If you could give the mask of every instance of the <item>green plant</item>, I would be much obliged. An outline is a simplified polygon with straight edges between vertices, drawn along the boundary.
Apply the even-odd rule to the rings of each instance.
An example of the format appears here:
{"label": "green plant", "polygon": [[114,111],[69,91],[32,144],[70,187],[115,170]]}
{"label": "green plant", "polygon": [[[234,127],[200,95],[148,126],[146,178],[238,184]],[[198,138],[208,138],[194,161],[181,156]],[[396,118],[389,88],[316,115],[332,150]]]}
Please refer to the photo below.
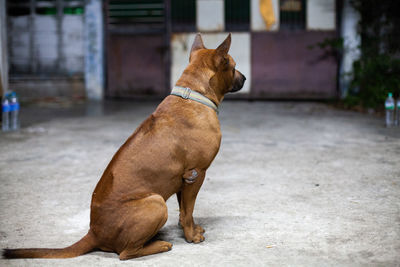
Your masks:
{"label": "green plant", "polygon": [[353,79],[351,83],[351,88],[348,98],[358,97],[359,99],[358,103],[367,108],[377,108],[383,105],[388,93],[391,92],[398,97],[400,92],[400,60],[393,57],[387,54],[383,54],[379,55],[367,57],[365,55],[353,64]]}
{"label": "green plant", "polygon": [[353,78],[348,96],[345,102],[361,105],[367,108],[378,108],[382,106],[386,97],[388,92],[392,92],[397,97],[399,97],[400,91],[400,21],[398,18],[398,10],[400,10],[400,1],[384,0],[379,1],[371,0],[352,0],[351,3],[356,10],[360,13],[361,17],[359,25],[359,33],[361,37],[361,58],[353,64]]}
{"label": "green plant", "polygon": [[333,57],[337,59],[338,61],[343,51],[344,46],[344,42],[343,38],[339,38],[335,37],[336,38],[326,38],[321,41],[322,42],[318,42],[315,44],[310,45],[306,48],[311,49],[318,48],[322,50],[323,52],[322,56],[320,56],[320,59],[325,59],[329,57]]}

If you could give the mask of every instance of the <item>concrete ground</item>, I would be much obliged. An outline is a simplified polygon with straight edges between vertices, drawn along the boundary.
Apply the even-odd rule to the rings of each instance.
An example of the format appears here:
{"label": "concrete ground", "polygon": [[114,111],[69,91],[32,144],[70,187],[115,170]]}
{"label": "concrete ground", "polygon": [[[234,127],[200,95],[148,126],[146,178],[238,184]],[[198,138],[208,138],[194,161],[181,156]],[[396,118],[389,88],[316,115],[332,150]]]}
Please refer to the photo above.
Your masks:
{"label": "concrete ground", "polygon": [[[169,219],[157,237],[175,244],[171,252],[120,262],[117,254],[96,252],[71,259],[52,260],[40,259],[14,260],[0,260],[0,266],[230,266],[400,266],[400,128],[384,129],[381,117],[334,109],[327,105],[319,103],[261,102],[226,102],[222,104],[220,116],[223,138],[220,152],[210,168],[205,182],[199,194],[194,214],[195,220],[206,229],[205,242],[198,244],[187,244],[178,223],[178,208],[175,197],[168,200]],[[33,247],[65,247],[80,239],[88,230],[91,193],[108,162],[121,144],[156,106],[155,102],[107,102],[103,105],[53,105],[42,103],[26,106],[22,109],[23,127],[19,133],[0,133],[0,248]]]}

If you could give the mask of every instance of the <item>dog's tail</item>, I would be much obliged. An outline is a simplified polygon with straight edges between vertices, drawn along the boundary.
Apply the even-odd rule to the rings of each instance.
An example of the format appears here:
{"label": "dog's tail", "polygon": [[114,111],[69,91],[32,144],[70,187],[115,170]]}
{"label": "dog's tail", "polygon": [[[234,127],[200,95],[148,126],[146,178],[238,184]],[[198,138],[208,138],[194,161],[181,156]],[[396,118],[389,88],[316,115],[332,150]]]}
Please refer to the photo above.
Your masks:
{"label": "dog's tail", "polygon": [[18,249],[3,249],[3,258],[7,259],[28,258],[70,258],[79,256],[89,252],[96,248],[96,241],[91,231],[80,240],[72,245],[68,247],[60,249],[40,248]]}

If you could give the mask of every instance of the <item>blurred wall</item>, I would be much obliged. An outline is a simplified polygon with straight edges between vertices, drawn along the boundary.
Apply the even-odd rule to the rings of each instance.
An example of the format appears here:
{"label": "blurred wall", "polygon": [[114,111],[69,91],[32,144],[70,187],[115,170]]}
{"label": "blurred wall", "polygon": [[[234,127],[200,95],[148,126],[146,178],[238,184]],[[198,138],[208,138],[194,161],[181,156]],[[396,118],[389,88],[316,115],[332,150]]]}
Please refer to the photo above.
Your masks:
{"label": "blurred wall", "polygon": [[61,96],[82,98],[85,94],[83,79],[84,67],[84,37],[83,33],[84,25],[83,17],[84,9],[84,0],[38,1],[31,0],[27,1],[17,1],[7,0],[7,7],[7,16],[7,28],[10,83],[10,89],[17,92],[22,99],[27,98],[56,97]]}
{"label": "blurred wall", "polygon": [[[266,25],[263,19],[259,10],[260,2],[260,0],[251,0],[251,29],[254,31],[265,31],[267,30]],[[271,31],[275,31],[279,30],[279,0],[272,0],[272,4],[274,8],[274,13],[276,21],[275,25],[271,26]]]}
{"label": "blurred wall", "polygon": [[84,70],[86,94],[87,97],[92,100],[99,100],[103,99],[104,93],[104,50],[103,19],[102,0],[87,0],[85,8],[84,23],[85,49],[85,66]]}
{"label": "blurred wall", "polygon": [[63,14],[59,16],[51,14],[41,14],[13,16],[9,16],[8,33],[10,37],[9,44],[11,74],[33,74],[38,73],[42,75],[46,74],[71,75],[78,74],[82,75],[84,70],[84,59],[83,14]]}
{"label": "blurred wall", "polygon": [[307,25],[307,29],[312,30],[335,30],[335,18],[336,14],[335,5],[335,0],[308,0],[307,5],[307,17],[306,21]]}
{"label": "blurred wall", "polygon": [[336,29],[336,13],[335,0],[271,0],[276,23],[268,30],[260,12],[260,0],[251,0],[249,3],[247,16],[242,12],[236,12],[239,9],[246,10],[245,1],[221,0],[196,0],[196,18],[194,28],[191,32],[173,32],[171,38],[171,68],[170,77],[171,87],[175,84],[188,62],[190,50],[196,31],[201,32],[206,48],[215,48],[222,42],[229,32],[232,32],[232,44],[230,53],[237,63],[237,69],[243,73],[247,79],[244,88],[238,93],[227,96],[228,98],[303,99],[322,99],[333,98],[337,96],[337,63],[334,57],[325,58],[322,50],[318,48],[310,49],[308,48],[328,38],[335,38],[337,34]]}
{"label": "blurred wall", "polygon": [[341,96],[343,98],[347,96],[349,86],[352,79],[352,76],[348,74],[353,72],[353,63],[360,58],[361,53],[360,48],[361,42],[361,38],[357,31],[358,24],[360,20],[360,16],[358,12],[352,7],[349,0],[344,0],[344,4],[342,12],[341,35],[343,39],[343,43],[344,47],[340,69],[339,79],[339,83]]}
{"label": "blurred wall", "polygon": [[5,0],[0,0],[0,96],[2,96],[7,89],[8,87],[8,65],[7,52],[7,48],[6,17],[6,6]]}
{"label": "blurred wall", "polygon": [[[225,27],[224,22],[224,0],[197,0],[197,14],[196,18],[198,30],[201,31],[223,31]],[[207,14],[207,16],[203,16],[203,14]]]}

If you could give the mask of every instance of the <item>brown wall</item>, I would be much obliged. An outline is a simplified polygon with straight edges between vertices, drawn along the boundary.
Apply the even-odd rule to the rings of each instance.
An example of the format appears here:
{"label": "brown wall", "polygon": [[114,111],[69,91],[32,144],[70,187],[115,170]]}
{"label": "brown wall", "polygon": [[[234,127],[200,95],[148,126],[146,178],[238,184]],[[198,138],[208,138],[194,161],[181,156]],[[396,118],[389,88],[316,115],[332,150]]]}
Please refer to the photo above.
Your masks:
{"label": "brown wall", "polygon": [[322,41],[326,38],[331,38],[336,36],[334,31],[304,31],[288,32],[282,31],[274,33],[252,33],[251,47],[252,73],[251,97],[256,98],[280,98],[284,99],[331,98],[337,96],[336,84],[337,70],[337,63],[334,57],[330,57],[324,58],[324,52],[319,48],[310,49],[309,46]]}
{"label": "brown wall", "polygon": [[164,57],[164,38],[162,34],[146,35],[110,34],[108,42],[107,52],[108,66],[107,77],[108,81],[107,92],[107,96],[114,97],[163,96],[165,93],[166,81]]}

